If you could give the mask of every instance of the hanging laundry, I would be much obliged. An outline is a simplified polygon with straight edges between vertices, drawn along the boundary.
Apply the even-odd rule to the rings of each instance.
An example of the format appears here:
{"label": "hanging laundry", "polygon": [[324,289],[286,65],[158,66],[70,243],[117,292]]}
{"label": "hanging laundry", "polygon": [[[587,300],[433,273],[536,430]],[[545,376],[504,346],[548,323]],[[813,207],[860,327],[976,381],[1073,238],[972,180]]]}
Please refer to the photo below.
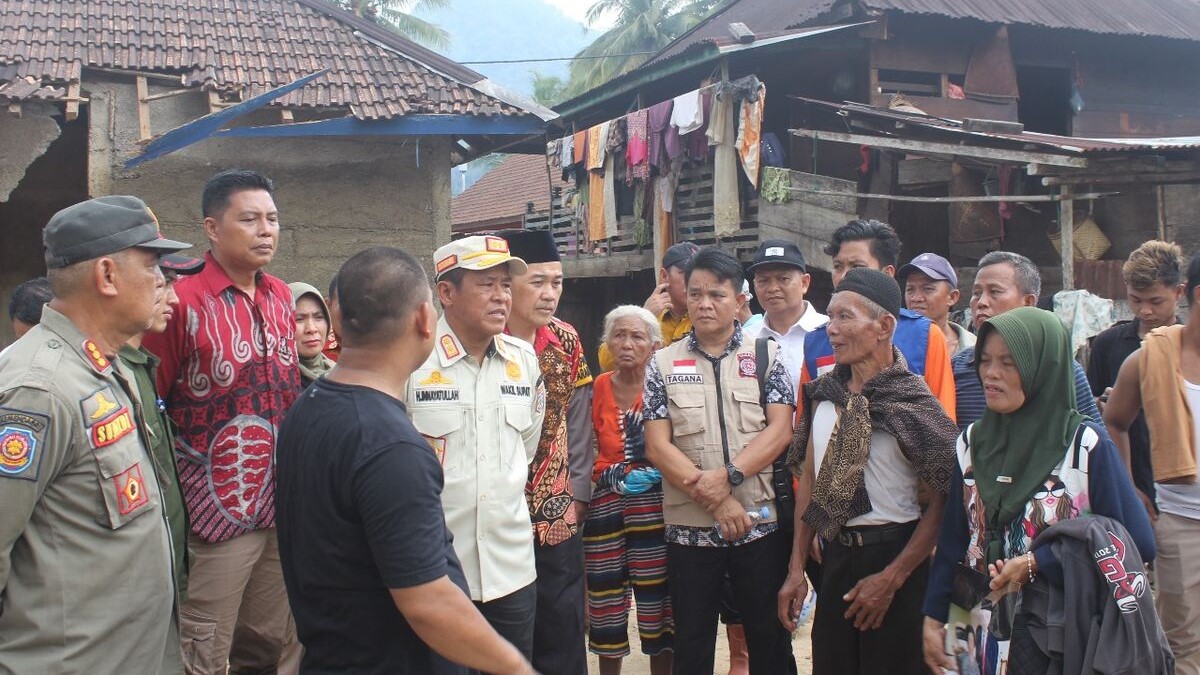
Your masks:
{"label": "hanging laundry", "polygon": [[601,125],[597,125],[588,129],[586,133],[586,155],[585,168],[591,171],[603,169],[604,151],[604,145],[601,141]]}
{"label": "hanging laundry", "polygon": [[606,138],[606,148],[609,153],[616,153],[625,149],[627,141],[626,122],[624,118],[619,118],[611,122]]}
{"label": "hanging laundry", "polygon": [[685,135],[697,130],[704,124],[706,106],[702,105],[701,90],[695,90],[675,97],[672,102],[671,124],[677,128],[680,135]]}
{"label": "hanging laundry", "polygon": [[733,91],[719,89],[712,108],[707,134],[709,143],[715,147],[713,186],[714,228],[716,237],[723,238],[736,234],[740,228],[741,216],[738,190],[736,138]]}
{"label": "hanging laundry", "polygon": [[646,180],[649,176],[648,149],[648,117],[646,109],[641,109],[625,116],[628,138],[628,144],[626,150],[626,161],[630,170],[627,176],[627,184],[631,185],[634,179]]}
{"label": "hanging laundry", "polygon": [[667,213],[673,212],[674,197],[677,190],[682,169],[682,157],[673,158],[669,166],[655,181],[655,190],[661,210]]}
{"label": "hanging laundry", "polygon": [[712,94],[705,92],[700,97],[700,105],[702,121],[700,125],[681,139],[683,143],[685,157],[695,162],[707,162],[709,145],[706,131],[711,123],[711,115],[713,98]]}
{"label": "hanging laundry", "polygon": [[736,141],[736,147],[743,171],[753,187],[758,188],[761,151],[761,130],[765,101],[766,89],[765,84],[759,83],[757,89],[757,95],[742,100],[739,113],[739,129]]}
{"label": "hanging laundry", "polygon": [[[606,159],[608,155],[608,146],[607,142],[611,127],[613,123],[609,120],[598,125],[599,129],[595,140],[596,144],[596,151],[598,154],[596,161],[600,168],[604,167]],[[592,142],[591,137],[588,142]]]}
{"label": "hanging laundry", "polygon": [[571,174],[575,165],[574,154],[574,136],[568,135],[559,140],[560,156],[560,163],[563,181],[567,181]]}
{"label": "hanging laundry", "polygon": [[587,148],[587,130],[576,132],[572,138],[572,164],[577,165],[585,161]]}
{"label": "hanging laundry", "polygon": [[[648,109],[648,120],[649,128],[648,141],[649,145],[648,156],[650,167],[663,169],[666,162],[664,155],[666,140],[670,137],[671,121],[674,101],[668,100],[655,105]],[[676,132],[675,138],[678,145],[678,136]]]}
{"label": "hanging laundry", "polygon": [[603,184],[604,229],[599,238],[606,239],[610,236],[615,236],[618,228],[618,222],[616,192],[616,171],[615,167],[616,155],[611,154],[606,157]]}
{"label": "hanging laundry", "polygon": [[588,240],[592,242],[603,240],[607,238],[607,228],[605,218],[605,175],[597,171],[588,171],[587,176],[588,183],[587,212],[587,222]]}

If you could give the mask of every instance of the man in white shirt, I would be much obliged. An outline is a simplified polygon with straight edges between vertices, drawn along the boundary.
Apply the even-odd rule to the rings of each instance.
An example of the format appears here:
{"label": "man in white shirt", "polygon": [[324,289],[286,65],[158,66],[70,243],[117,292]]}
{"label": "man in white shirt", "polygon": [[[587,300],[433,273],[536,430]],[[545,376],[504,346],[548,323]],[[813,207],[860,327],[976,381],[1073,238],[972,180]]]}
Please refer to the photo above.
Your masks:
{"label": "man in white shirt", "polygon": [[772,337],[781,347],[781,357],[793,381],[793,387],[797,391],[804,358],[805,334],[828,323],[828,317],[820,313],[804,298],[812,279],[806,271],[806,261],[798,246],[792,242],[777,239],[764,241],[757,250],[747,272],[753,278],[754,290],[764,311],[764,319],[751,330],[746,331],[747,340],[752,340],[761,337]]}

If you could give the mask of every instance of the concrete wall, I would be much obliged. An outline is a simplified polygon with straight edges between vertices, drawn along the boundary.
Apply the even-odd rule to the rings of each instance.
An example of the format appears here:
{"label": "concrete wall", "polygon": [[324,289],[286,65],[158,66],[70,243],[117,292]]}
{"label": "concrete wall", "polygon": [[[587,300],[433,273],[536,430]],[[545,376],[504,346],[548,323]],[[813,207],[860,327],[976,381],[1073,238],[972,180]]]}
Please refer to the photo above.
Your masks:
{"label": "concrete wall", "polygon": [[[196,255],[207,248],[201,228],[200,198],[204,183],[213,173],[230,168],[250,168],[262,171],[274,180],[282,230],[278,252],[268,271],[288,281],[306,281],[324,289],[342,263],[354,253],[374,245],[398,246],[416,255],[432,271],[432,251],[450,238],[450,140],[441,138],[406,139],[372,138],[247,139],[207,140],[126,171],[121,165],[138,151],[137,99],[133,79],[115,76],[110,79],[90,79],[83,84],[92,104],[89,143],[89,191],[92,195],[131,194],[144,198],[159,217],[165,236],[196,243]],[[207,113],[207,96],[198,92],[151,102],[151,131],[157,135]],[[256,112],[240,124],[279,123],[279,113],[275,109]],[[151,94],[166,90],[152,85]]]}

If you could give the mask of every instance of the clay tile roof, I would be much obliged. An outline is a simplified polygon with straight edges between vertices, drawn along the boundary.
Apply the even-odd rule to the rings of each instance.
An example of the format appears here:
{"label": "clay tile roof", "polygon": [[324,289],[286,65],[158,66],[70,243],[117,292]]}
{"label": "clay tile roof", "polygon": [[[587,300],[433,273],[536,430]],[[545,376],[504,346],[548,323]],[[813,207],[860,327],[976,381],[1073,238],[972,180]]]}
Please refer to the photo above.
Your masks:
{"label": "clay tile roof", "polygon": [[519,115],[527,112],[473,88],[483,76],[379,26],[329,5],[323,0],[23,0],[0,0],[0,98],[61,97],[69,83],[79,81],[82,69],[89,66],[180,74],[183,86],[202,86],[246,99],[326,67],[330,72],[307,86],[280,99],[277,104],[293,107],[345,107],[359,119],[389,118],[410,114]]}
{"label": "clay tile roof", "polygon": [[[526,212],[528,203],[533,202],[535,211],[541,212],[549,210],[550,199],[547,177],[546,158],[539,155],[511,155],[464,192],[451,199],[452,228],[457,229],[473,226],[496,225],[519,218]],[[552,169],[553,186],[562,188],[569,185],[561,179],[561,170]]]}

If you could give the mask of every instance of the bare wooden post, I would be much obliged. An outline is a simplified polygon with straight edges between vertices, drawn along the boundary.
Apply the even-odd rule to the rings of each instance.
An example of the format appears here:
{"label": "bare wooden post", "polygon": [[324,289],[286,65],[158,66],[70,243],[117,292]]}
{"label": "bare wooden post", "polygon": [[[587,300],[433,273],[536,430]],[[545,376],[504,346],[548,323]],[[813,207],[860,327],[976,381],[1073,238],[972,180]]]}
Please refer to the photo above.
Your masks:
{"label": "bare wooden post", "polygon": [[1059,217],[1062,270],[1063,290],[1074,290],[1074,250],[1073,241],[1074,219],[1072,192],[1071,186],[1063,185],[1060,189]]}
{"label": "bare wooden post", "polygon": [[150,119],[150,112],[148,98],[148,86],[146,77],[139,74],[136,78],[136,88],[138,100],[139,139],[144,140],[148,140],[152,135]]}

